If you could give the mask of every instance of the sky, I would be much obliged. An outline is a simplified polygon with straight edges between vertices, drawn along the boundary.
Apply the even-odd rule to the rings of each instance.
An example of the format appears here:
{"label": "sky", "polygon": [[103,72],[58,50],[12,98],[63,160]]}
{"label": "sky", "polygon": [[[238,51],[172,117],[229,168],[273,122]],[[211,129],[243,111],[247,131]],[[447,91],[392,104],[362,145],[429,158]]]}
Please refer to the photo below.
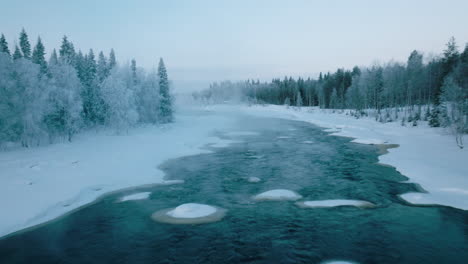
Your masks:
{"label": "sky", "polygon": [[4,33],[12,49],[22,28],[26,30],[33,43],[40,34],[49,54],[53,48],[58,48],[63,35],[67,35],[77,49],[109,52],[113,47],[120,62],[126,63],[135,57],[138,65],[149,70],[156,67],[159,57],[163,57],[167,67],[169,76],[182,89],[202,89],[211,81],[255,79],[265,81],[275,77],[291,76],[314,77],[320,72],[334,71],[338,68],[351,68],[355,65],[368,65],[387,62],[391,60],[405,62],[411,51],[416,49],[428,55],[441,53],[450,37],[454,35],[461,50],[468,41],[468,14],[468,0],[394,0],[390,1],[358,0],[349,1],[343,0],[292,0],[288,1],[270,0],[238,0],[234,1],[208,0],[165,1],[153,0],[82,0],[78,1],[64,0],[0,0],[2,9],[0,20],[0,32]]}

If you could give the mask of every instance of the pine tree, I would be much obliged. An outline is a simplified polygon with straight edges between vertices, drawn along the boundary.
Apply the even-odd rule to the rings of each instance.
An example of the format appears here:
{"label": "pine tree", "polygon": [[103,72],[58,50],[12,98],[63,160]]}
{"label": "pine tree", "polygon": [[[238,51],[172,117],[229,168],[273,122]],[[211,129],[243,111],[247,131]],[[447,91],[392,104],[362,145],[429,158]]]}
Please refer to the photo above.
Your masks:
{"label": "pine tree", "polygon": [[111,49],[111,51],[109,55],[109,71],[113,69],[116,65],[116,60],[115,53],[113,49]]}
{"label": "pine tree", "polygon": [[59,51],[60,59],[61,60],[74,66],[75,62],[75,50],[73,45],[74,44],[69,41],[68,40],[67,36],[64,36],[62,40],[62,43]]}
{"label": "pine tree", "polygon": [[105,56],[102,51],[101,51],[98,56],[97,69],[97,77],[100,83],[109,75],[109,69],[106,57]]}
{"label": "pine tree", "polygon": [[15,46],[15,50],[13,54],[13,59],[16,60],[21,59],[23,57],[19,48],[16,44]]}
{"label": "pine tree", "polygon": [[172,100],[169,89],[169,83],[166,69],[162,58],[160,58],[158,69],[159,84],[160,98],[160,104],[159,121],[162,123],[168,123],[173,121],[173,117]]}
{"label": "pine tree", "polygon": [[53,49],[53,51],[49,59],[49,65],[56,65],[58,62],[58,58],[57,53],[55,49]]}
{"label": "pine tree", "polygon": [[137,72],[136,61],[137,60],[133,59],[131,61],[131,66],[132,78],[132,82],[134,86],[137,85]]}
{"label": "pine tree", "polygon": [[31,59],[31,46],[29,42],[28,37],[24,29],[25,28],[23,28],[20,34],[20,39],[19,37],[20,43],[20,47],[24,58],[29,59]]}
{"label": "pine tree", "polygon": [[0,52],[3,52],[9,55],[10,56],[11,56],[10,51],[8,47],[8,44],[4,35],[2,34],[1,33],[0,40]]}
{"label": "pine tree", "polygon": [[47,72],[47,63],[45,59],[45,49],[40,37],[38,37],[37,43],[35,47],[34,48],[32,56],[32,62],[37,64],[40,65],[40,71],[43,75],[44,74]]}

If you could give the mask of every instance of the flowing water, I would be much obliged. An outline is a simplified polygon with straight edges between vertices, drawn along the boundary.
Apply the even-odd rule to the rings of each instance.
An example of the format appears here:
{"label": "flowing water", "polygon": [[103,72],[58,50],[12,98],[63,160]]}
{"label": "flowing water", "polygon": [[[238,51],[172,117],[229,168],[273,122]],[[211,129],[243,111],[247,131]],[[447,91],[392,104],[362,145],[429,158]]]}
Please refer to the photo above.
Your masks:
{"label": "flowing water", "polygon": [[[398,194],[417,190],[416,185],[404,182],[407,178],[398,173],[393,167],[378,165],[377,147],[350,143],[350,139],[331,136],[317,127],[301,122],[262,118],[250,118],[241,124],[242,130],[257,132],[256,135],[241,134],[228,136],[219,131],[219,136],[242,141],[225,148],[213,149],[212,153],[185,157],[168,161],[161,166],[169,179],[185,180],[183,184],[137,188],[107,195],[95,203],[42,226],[18,233],[0,240],[0,263],[319,263],[327,260],[338,259],[364,263],[468,263],[468,212],[443,206],[412,206],[398,198]],[[204,203],[228,209],[226,216],[219,222],[197,225],[173,225],[154,222],[149,216],[155,211],[176,206],[188,202]],[[261,192],[278,188],[288,189],[301,193],[305,200],[344,199],[365,200],[376,204],[376,208],[343,207],[304,209],[289,201],[255,202],[251,197]],[[115,202],[124,195],[151,191],[149,199],[135,201]],[[247,177],[259,177],[260,183],[248,183]]]}

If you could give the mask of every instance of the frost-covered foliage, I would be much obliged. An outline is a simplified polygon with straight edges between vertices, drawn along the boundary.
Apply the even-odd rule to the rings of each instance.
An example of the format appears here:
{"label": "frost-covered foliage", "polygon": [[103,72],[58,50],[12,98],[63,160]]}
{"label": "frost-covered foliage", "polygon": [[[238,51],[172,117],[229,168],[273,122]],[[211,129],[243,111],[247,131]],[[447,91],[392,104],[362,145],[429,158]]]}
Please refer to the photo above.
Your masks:
{"label": "frost-covered foliage", "polygon": [[158,73],[154,71],[147,74],[143,69],[137,68],[135,59],[130,65],[118,65],[114,50],[111,50],[108,58],[101,51],[96,59],[92,49],[86,54],[75,50],[73,43],[64,36],[59,50],[51,53],[48,62],[45,57],[45,48],[40,37],[32,50],[26,30],[20,32],[19,46],[15,46],[12,56],[4,35],[0,35],[0,147],[20,145],[27,147],[53,142],[57,140],[72,140],[73,135],[81,130],[103,126],[111,127],[120,132],[140,123],[165,123],[173,121],[172,98],[166,68],[160,59]]}
{"label": "frost-covered foliage", "polygon": [[308,79],[287,77],[283,79],[274,79],[270,82],[250,81],[232,83],[228,81],[212,84],[207,90],[194,94],[194,98],[207,102],[219,103],[224,101],[241,100],[251,103],[260,103],[314,106],[335,109],[354,109],[353,115],[358,118],[362,115],[366,115],[369,109],[376,109],[375,119],[380,122],[391,122],[400,119],[403,126],[409,123],[413,126],[417,126],[420,120],[429,121],[429,125],[436,127],[441,126],[450,127],[456,134],[467,133],[468,99],[468,45],[459,53],[455,40],[451,37],[442,55],[424,60],[423,54],[417,51],[411,52],[406,63],[390,62],[382,65],[376,64],[369,67],[355,67],[351,70],[339,69],[334,73],[320,74],[317,79],[309,78]]}

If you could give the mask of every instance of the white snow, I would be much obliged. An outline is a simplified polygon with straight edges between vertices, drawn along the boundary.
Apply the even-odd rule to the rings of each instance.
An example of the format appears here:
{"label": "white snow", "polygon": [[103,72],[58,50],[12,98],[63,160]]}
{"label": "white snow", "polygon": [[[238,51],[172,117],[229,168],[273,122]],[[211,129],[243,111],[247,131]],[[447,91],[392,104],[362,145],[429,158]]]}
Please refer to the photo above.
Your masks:
{"label": "white snow", "polygon": [[184,156],[210,152],[203,146],[216,143],[219,147],[223,142],[229,142],[213,136],[216,131],[234,131],[239,121],[240,115],[228,112],[221,114],[196,110],[180,111],[175,116],[176,122],[170,125],[141,127],[129,130],[128,134],[116,136],[112,131],[88,132],[76,136],[73,142],[61,143],[29,149],[20,149],[0,153],[0,207],[4,213],[0,219],[0,237],[21,229],[33,226],[53,219],[65,213],[87,204],[106,193],[138,186],[156,184],[175,184],[181,181],[163,181],[164,173],[157,167],[166,160]]}
{"label": "white snow", "polygon": [[277,139],[288,139],[292,137],[289,136],[278,136]]}
{"label": "white snow", "polygon": [[256,183],[261,181],[261,179],[257,177],[250,177],[246,180],[248,180],[248,182],[252,183]]}
{"label": "white snow", "polygon": [[259,133],[250,131],[233,131],[225,133],[226,136],[230,136],[234,137],[239,136],[254,136],[259,135]]}
{"label": "white snow", "polygon": [[302,198],[302,196],[293,191],[285,189],[275,189],[273,190],[267,191],[259,194],[253,197],[254,200],[259,200],[257,201],[266,200],[276,201],[285,200],[297,200]]}
{"label": "white snow", "polygon": [[309,201],[297,202],[298,206],[306,208],[317,208],[330,207],[345,206],[366,207],[371,207],[375,206],[374,204],[366,201],[358,200],[335,199],[334,199],[332,200],[323,200]]}
{"label": "white snow", "polygon": [[457,147],[454,137],[442,128],[430,128],[426,122],[421,121],[417,127],[407,126],[401,126],[400,122],[382,123],[376,121],[371,117],[357,119],[349,115],[316,108],[304,107],[303,111],[297,111],[281,106],[261,106],[243,107],[243,112],[262,117],[276,117],[308,122],[324,128],[340,128],[340,131],[330,135],[355,138],[353,142],[369,144],[399,144],[398,148],[388,149],[389,153],[379,156],[379,162],[393,166],[401,173],[409,178],[409,182],[417,183],[429,193],[408,193],[400,196],[412,204],[438,204],[468,210],[468,165],[468,148],[461,149]]}
{"label": "white snow", "polygon": [[341,260],[328,260],[330,261],[321,262],[321,264],[357,264],[356,262]]}
{"label": "white snow", "polygon": [[311,141],[307,140],[309,141],[304,141],[301,143],[307,144],[311,144],[315,142]]}
{"label": "white snow", "polygon": [[209,205],[194,203],[187,203],[178,206],[175,208],[167,212],[166,214],[172,217],[177,218],[196,218],[209,216],[217,211],[216,207],[211,206]]}
{"label": "white snow", "polygon": [[468,150],[458,148],[453,137],[441,129],[429,128],[425,122],[420,122],[418,127],[402,127],[399,122],[382,124],[371,118],[356,119],[348,115],[312,108],[305,108],[300,112],[280,106],[213,106],[208,110],[178,111],[175,123],[163,126],[148,126],[129,130],[127,135],[116,136],[110,132],[89,132],[77,135],[72,143],[63,143],[28,149],[21,149],[0,153],[0,207],[5,212],[0,219],[0,237],[15,231],[51,220],[63,214],[93,201],[103,194],[121,189],[149,184],[164,184],[162,171],[157,168],[163,161],[183,156],[209,152],[204,146],[211,144],[218,146],[226,146],[233,142],[214,137],[214,131],[235,131],[224,135],[237,136],[251,136],[259,134],[252,131],[239,131],[238,123],[243,114],[264,117],[275,117],[309,122],[322,127],[341,130],[330,135],[353,137],[357,142],[399,144],[398,148],[389,149],[389,153],[379,157],[379,162],[393,166],[412,182],[420,184],[428,193],[408,193],[401,196],[405,200],[418,204],[440,204],[468,210]]}
{"label": "white snow", "polygon": [[119,199],[121,200],[118,201],[122,202],[132,200],[141,200],[146,199],[150,196],[151,192],[140,192],[142,193],[130,194],[132,195],[127,195]]}

